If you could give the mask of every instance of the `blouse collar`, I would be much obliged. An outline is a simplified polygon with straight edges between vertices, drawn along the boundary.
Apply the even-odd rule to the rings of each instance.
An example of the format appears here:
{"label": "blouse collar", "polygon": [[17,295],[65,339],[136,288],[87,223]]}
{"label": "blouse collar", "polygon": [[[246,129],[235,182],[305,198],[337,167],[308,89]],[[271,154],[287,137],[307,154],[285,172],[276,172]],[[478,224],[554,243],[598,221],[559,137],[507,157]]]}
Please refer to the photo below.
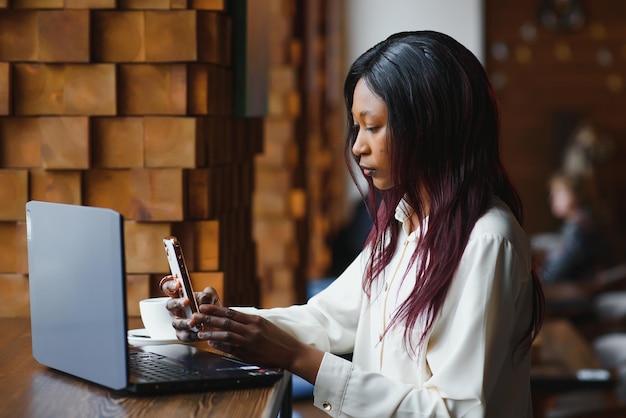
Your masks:
{"label": "blouse collar", "polygon": [[427,226],[428,216],[424,219],[422,223],[421,228],[417,228],[411,232],[411,215],[415,212],[413,208],[408,203],[404,197],[398,204],[395,210],[395,219],[401,223],[401,227],[405,234],[408,241],[415,241],[419,238],[420,229],[425,231]]}

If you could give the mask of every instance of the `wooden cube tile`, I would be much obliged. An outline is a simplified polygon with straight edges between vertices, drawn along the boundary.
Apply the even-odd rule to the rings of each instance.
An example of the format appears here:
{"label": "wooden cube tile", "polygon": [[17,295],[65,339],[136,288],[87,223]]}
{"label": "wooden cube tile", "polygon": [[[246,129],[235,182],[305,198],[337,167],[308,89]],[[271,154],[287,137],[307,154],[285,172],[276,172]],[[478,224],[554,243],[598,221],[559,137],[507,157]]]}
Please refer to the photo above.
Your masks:
{"label": "wooden cube tile", "polygon": [[274,290],[286,290],[290,289],[293,290],[294,277],[294,271],[289,268],[284,268],[278,267],[273,269],[272,280],[272,286]]}
{"label": "wooden cube tile", "polygon": [[224,272],[190,272],[190,275],[193,287],[195,291],[203,291],[207,287],[212,287],[216,291],[220,298],[223,304],[227,305],[228,302],[224,299]]}
{"label": "wooden cube tile", "polygon": [[0,286],[3,290],[0,297],[0,317],[30,317],[29,289],[28,276],[20,274],[0,274]]}
{"label": "wooden cube tile", "polygon": [[63,113],[69,115],[116,115],[116,70],[114,64],[98,64],[80,65],[68,65],[65,72]]}
{"label": "wooden cube tile", "polygon": [[268,114],[271,118],[275,118],[288,116],[287,99],[286,95],[281,93],[275,93],[270,91],[268,95],[267,102],[267,110]]}
{"label": "wooden cube tile", "polygon": [[210,116],[203,119],[205,138],[206,144],[207,162],[209,166],[229,164],[233,161],[233,149],[232,145],[233,131],[233,126],[232,119],[225,117],[216,117]]}
{"label": "wooden cube tile", "polygon": [[167,236],[171,235],[171,224],[164,222],[146,222],[124,221],[124,228],[126,270],[128,274],[136,273],[154,273],[161,272],[165,274],[169,272],[167,260],[164,250],[162,239]]}
{"label": "wooden cube tile", "polygon": [[221,215],[226,211],[230,209],[229,205],[230,199],[230,192],[229,186],[230,184],[227,170],[225,166],[217,166],[215,167],[211,167],[212,171],[212,175],[215,187],[213,189],[214,194],[212,198],[214,201],[215,210],[219,217]]}
{"label": "wooden cube tile", "polygon": [[263,152],[258,154],[255,160],[259,168],[286,167],[290,167],[291,165],[289,149],[290,149],[290,142],[281,142],[278,138],[270,137],[265,137],[268,139],[263,144]]}
{"label": "wooden cube tile", "polygon": [[172,62],[195,61],[197,56],[196,12],[192,10],[188,10],[178,11],[145,11],[145,20],[146,62]]}
{"label": "wooden cube tile", "polygon": [[256,260],[255,257],[254,247],[249,246],[238,252],[234,253],[228,267],[224,267],[224,271],[228,272],[228,279],[225,283],[225,298],[236,306],[257,305],[259,299],[258,288],[258,284],[249,278],[254,277]]}
{"label": "wooden cube tile", "polygon": [[[182,245],[189,270],[197,272],[204,271],[217,271],[220,267],[219,263],[220,245],[219,239],[220,227],[219,221],[215,220],[201,220],[197,221],[189,221],[174,223],[172,226],[172,234],[177,236]],[[238,240],[238,236],[228,234],[234,240]]]}
{"label": "wooden cube tile", "polygon": [[297,89],[298,87],[298,77],[296,68],[286,64],[284,65],[276,66],[270,69],[269,74],[269,85],[272,91],[278,93],[285,94]]}
{"label": "wooden cube tile", "polygon": [[219,237],[220,224],[218,220],[206,220],[190,221],[186,220],[182,222],[176,222],[172,224],[172,235],[177,236],[183,248],[188,268],[190,272],[205,272],[209,271],[214,272],[220,268],[219,256],[220,252]]}
{"label": "wooden cube tile", "polygon": [[183,186],[183,169],[131,169],[131,210],[130,219],[141,221],[181,221],[184,215]]}
{"label": "wooden cube tile", "polygon": [[220,89],[222,105],[221,110],[218,114],[228,116],[233,116],[233,106],[234,90],[233,71],[231,68],[221,67],[220,70],[221,89]]}
{"label": "wooden cube tile", "polygon": [[16,261],[19,257],[18,253],[19,251],[17,245],[17,222],[13,221],[8,222],[0,222],[0,273],[17,273],[17,268]]}
{"label": "wooden cube tile", "polygon": [[15,64],[13,67],[13,98],[14,110],[17,115],[39,115],[62,114],[64,110],[64,99],[65,65],[23,64]]}
{"label": "wooden cube tile", "polygon": [[87,169],[90,165],[89,150],[89,125],[87,117],[42,117],[40,120],[41,131],[43,135],[41,152],[42,158],[42,167],[48,169]]}
{"label": "wooden cube tile", "polygon": [[251,218],[247,209],[232,208],[220,215],[220,229],[223,231],[227,231],[227,234],[222,237],[226,238],[226,235],[230,239],[224,239],[220,240],[220,250],[223,250],[225,255],[237,254],[240,251],[245,250],[251,236],[250,232],[252,229]]}
{"label": "wooden cube tile", "polygon": [[186,66],[182,64],[121,64],[119,68],[119,114],[124,115],[186,115],[187,90],[186,81]]}
{"label": "wooden cube tile", "polygon": [[15,113],[19,115],[112,115],[116,113],[115,68],[113,64],[15,64],[14,69],[14,97]]}
{"label": "wooden cube tile", "polygon": [[40,127],[39,118],[23,117],[15,117],[13,118],[0,118],[0,166],[7,168],[37,168],[41,166],[41,148],[43,136]]}
{"label": "wooden cube tile", "polygon": [[195,242],[195,231],[192,222],[186,221],[172,223],[171,235],[177,237],[181,245],[189,272],[196,271],[198,270],[195,264],[196,260],[195,253],[196,253]]}
{"label": "wooden cube tile", "polygon": [[197,271],[216,271],[219,267],[219,235],[220,233],[219,222],[215,220],[199,221],[192,223],[194,227],[195,231],[194,237],[195,241],[195,266]]}
{"label": "wooden cube tile", "polygon": [[170,8],[173,9],[187,9],[188,6],[187,1],[188,0],[170,0]]}
{"label": "wooden cube tile", "polygon": [[28,259],[26,237],[26,221],[0,222],[0,273],[5,273],[28,274]]}
{"label": "wooden cube tile", "polygon": [[158,9],[156,10],[169,9],[171,0],[118,0],[118,8],[123,9],[139,9],[143,10]]}
{"label": "wooden cube tile", "polygon": [[170,274],[169,266],[167,272],[160,272],[154,273],[150,275],[150,297],[160,297],[164,296],[158,284],[165,274]]}
{"label": "wooden cube tile", "polygon": [[228,179],[225,171],[223,167],[209,167],[205,169],[188,170],[187,185],[185,189],[187,193],[186,199],[189,219],[199,220],[217,218],[225,209],[228,184]]}
{"label": "wooden cube tile", "polygon": [[289,218],[283,217],[285,218],[266,219],[255,223],[254,230],[255,241],[260,242],[260,240],[267,244],[269,240],[275,243],[267,247],[260,245],[269,257],[274,249],[283,246],[291,246],[295,241],[295,234],[294,223]]}
{"label": "wooden cube tile", "polygon": [[254,181],[247,179],[249,171],[243,163],[237,163],[228,167],[230,181],[229,186],[231,190],[231,197],[230,204],[232,208],[241,209],[246,208],[250,206],[251,197],[244,196],[252,191],[249,187]]}
{"label": "wooden cube tile", "polygon": [[150,297],[150,282],[151,276],[148,274],[128,274],[126,277],[126,291],[127,315],[130,316],[136,317],[140,316],[139,305],[139,301]]}
{"label": "wooden cube tile", "polygon": [[198,122],[195,118],[183,117],[145,117],[144,122],[144,144],[145,166],[149,168],[172,168],[177,167],[192,168],[204,163],[204,151],[198,127]]}
{"label": "wooden cube tile", "polygon": [[6,170],[0,170],[0,201],[4,203],[0,207],[0,221],[16,221],[25,219],[25,205],[28,200],[28,170]]}
{"label": "wooden cube tile", "polygon": [[93,42],[94,56],[97,61],[108,62],[141,62],[145,61],[145,15],[143,11],[97,11],[93,13]]}
{"label": "wooden cube tile", "polygon": [[260,118],[247,118],[245,119],[237,118],[233,120],[233,127],[234,133],[232,139],[233,155],[232,162],[244,163],[252,160],[256,154],[263,149],[263,120]]}
{"label": "wooden cube tile", "polygon": [[4,62],[0,62],[0,116],[9,115],[11,108],[10,100],[11,94],[11,88],[10,67],[9,63]]}
{"label": "wooden cube tile", "polygon": [[232,70],[230,69],[212,65],[208,65],[208,114],[213,115],[228,116],[233,114],[233,87]]}
{"label": "wooden cube tile", "polygon": [[19,274],[28,274],[28,264],[27,241],[27,225],[25,221],[16,221],[16,242],[15,246],[16,250],[15,267],[15,272]]}
{"label": "wooden cube tile", "polygon": [[280,167],[273,167],[275,168],[263,170],[256,175],[255,180],[255,189],[260,190],[273,190],[282,194],[286,200],[292,183],[292,176],[291,172]]}
{"label": "wooden cube tile", "polygon": [[293,189],[290,191],[289,198],[290,213],[293,219],[304,219],[306,215],[307,207],[307,195],[304,189],[299,188],[297,189]]}
{"label": "wooden cube tile", "polygon": [[144,147],[143,143],[144,133],[144,119],[140,117],[104,117],[104,118],[92,118],[92,159],[94,167],[105,168],[140,168],[144,166]]}
{"label": "wooden cube tile", "polygon": [[227,116],[232,115],[232,70],[211,64],[190,64],[188,67],[188,101],[189,111],[191,114],[202,115]]}
{"label": "wooden cube tile", "polygon": [[258,155],[255,158],[255,163],[260,167],[289,167],[291,163],[288,152],[289,146],[295,131],[294,122],[286,118],[267,118],[264,122],[263,131],[262,135],[267,139],[263,143]]}
{"label": "wooden cube tile", "polygon": [[260,308],[270,308],[288,306],[294,304],[298,302],[297,296],[293,289],[286,289],[284,290],[276,290],[266,291],[261,294]]}
{"label": "wooden cube tile", "polygon": [[222,50],[220,54],[221,58],[221,64],[230,67],[232,66],[232,62],[233,44],[232,40],[233,28],[233,21],[232,17],[228,14],[223,14],[221,20],[221,37],[223,41]]}
{"label": "wooden cube tile", "polygon": [[275,191],[271,189],[269,190],[264,190],[261,192],[255,193],[254,198],[254,215],[259,217],[272,216],[289,216],[289,201],[286,199],[285,192],[281,191]]}
{"label": "wooden cube tile", "polygon": [[90,40],[90,27],[89,20],[90,18],[88,10],[53,10],[38,12],[38,32],[39,60],[45,62],[89,62],[90,56],[89,44]]}
{"label": "wooden cube tile", "polygon": [[11,4],[13,8],[18,9],[60,9],[64,7],[64,0],[11,0]]}
{"label": "wooden cube tile", "polygon": [[187,104],[189,113],[193,115],[207,115],[209,111],[209,98],[208,94],[209,88],[209,69],[207,64],[188,64],[187,81],[188,79],[188,104]]}
{"label": "wooden cube tile", "polygon": [[66,9],[114,9],[117,4],[117,0],[65,0],[64,5]]}
{"label": "wooden cube tile", "polygon": [[88,206],[110,208],[119,212],[127,219],[131,216],[130,205],[131,207],[131,175],[130,170],[110,169],[92,169],[84,172],[83,177],[83,203]]}
{"label": "wooden cube tile", "polygon": [[226,0],[189,0],[190,7],[196,9],[206,10],[225,11],[227,6],[226,4]]}
{"label": "wooden cube tile", "polygon": [[28,10],[0,10],[0,60],[5,61],[34,61],[38,59],[39,50],[38,45],[37,12]]}
{"label": "wooden cube tile", "polygon": [[222,54],[224,51],[222,44],[225,40],[223,30],[223,14],[216,12],[198,12],[198,57],[200,61],[217,64],[225,64]]}
{"label": "wooden cube tile", "polygon": [[81,172],[76,170],[31,170],[29,179],[30,189],[30,199],[60,203],[73,204],[82,204],[81,181]]}
{"label": "wooden cube tile", "polygon": [[215,174],[215,170],[211,168],[198,168],[200,169],[185,170],[186,210],[185,219],[196,220],[215,218],[217,214],[217,209],[216,202],[218,198],[216,191],[220,188],[216,183]]}

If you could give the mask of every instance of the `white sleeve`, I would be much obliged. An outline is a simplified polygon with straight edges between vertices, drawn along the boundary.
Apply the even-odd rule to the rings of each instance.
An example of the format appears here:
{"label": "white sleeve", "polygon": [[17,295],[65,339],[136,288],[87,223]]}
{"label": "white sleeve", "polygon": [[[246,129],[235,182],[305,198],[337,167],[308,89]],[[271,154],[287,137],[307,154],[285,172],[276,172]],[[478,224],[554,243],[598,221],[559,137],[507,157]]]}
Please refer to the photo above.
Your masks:
{"label": "white sleeve", "polygon": [[[447,296],[441,313],[435,322],[428,343],[425,360],[430,373],[423,381],[421,386],[390,379],[381,374],[363,370],[356,365],[330,354],[325,355],[318,374],[314,391],[315,405],[335,417],[477,417],[494,416],[487,413],[487,403],[521,405],[520,410],[509,416],[527,416],[529,381],[524,379],[524,368],[527,364],[521,366],[522,372],[518,374],[512,361],[512,351],[529,325],[528,298],[519,296],[528,284],[529,273],[527,264],[520,260],[510,242],[498,236],[480,236],[468,244]],[[506,394],[498,399],[498,390]]]}
{"label": "white sleeve", "polygon": [[233,308],[244,313],[260,315],[294,336],[299,340],[326,352],[330,351],[336,353],[348,353],[352,352],[363,299],[362,284],[363,264],[366,256],[361,253],[348,267],[344,272],[325,289],[310,299],[307,304],[291,306],[284,308],[258,309],[250,308]]}

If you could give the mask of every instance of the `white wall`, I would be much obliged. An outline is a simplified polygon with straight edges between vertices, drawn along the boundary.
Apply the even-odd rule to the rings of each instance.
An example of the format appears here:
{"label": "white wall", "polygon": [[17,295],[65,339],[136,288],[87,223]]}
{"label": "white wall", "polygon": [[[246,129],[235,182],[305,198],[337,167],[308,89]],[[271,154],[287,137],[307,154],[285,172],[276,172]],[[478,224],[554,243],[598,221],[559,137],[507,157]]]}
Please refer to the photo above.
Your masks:
{"label": "white wall", "polygon": [[375,44],[393,33],[408,30],[434,30],[448,34],[468,48],[483,62],[484,51],[483,21],[483,0],[345,0],[346,4],[345,14],[346,18],[347,59],[346,68],[362,53]]}

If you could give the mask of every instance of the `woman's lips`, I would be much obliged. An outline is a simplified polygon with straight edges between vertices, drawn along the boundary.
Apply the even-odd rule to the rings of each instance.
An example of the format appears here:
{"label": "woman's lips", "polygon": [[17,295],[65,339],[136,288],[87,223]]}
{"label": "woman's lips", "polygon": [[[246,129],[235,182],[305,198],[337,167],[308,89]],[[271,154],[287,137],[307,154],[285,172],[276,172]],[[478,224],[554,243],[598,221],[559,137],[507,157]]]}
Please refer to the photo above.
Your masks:
{"label": "woman's lips", "polygon": [[361,165],[361,169],[364,175],[367,176],[371,176],[375,174],[376,170],[373,168],[362,166]]}

